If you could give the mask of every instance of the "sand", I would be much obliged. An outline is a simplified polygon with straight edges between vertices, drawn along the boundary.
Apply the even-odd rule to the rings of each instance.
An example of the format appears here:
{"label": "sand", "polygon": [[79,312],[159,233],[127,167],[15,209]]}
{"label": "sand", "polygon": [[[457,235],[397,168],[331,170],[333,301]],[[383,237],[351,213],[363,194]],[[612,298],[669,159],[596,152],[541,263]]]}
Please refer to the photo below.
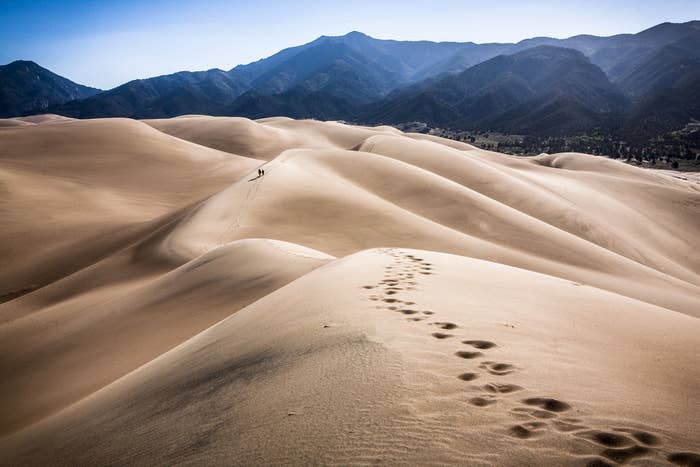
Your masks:
{"label": "sand", "polygon": [[0,243],[0,465],[129,465],[430,464],[473,465],[697,465],[700,461],[700,254],[700,184],[672,173],[644,170],[599,157],[570,153],[517,158],[430,136],[330,122],[190,116],[164,120],[99,119],[81,121],[49,117],[0,121],[1,212]]}

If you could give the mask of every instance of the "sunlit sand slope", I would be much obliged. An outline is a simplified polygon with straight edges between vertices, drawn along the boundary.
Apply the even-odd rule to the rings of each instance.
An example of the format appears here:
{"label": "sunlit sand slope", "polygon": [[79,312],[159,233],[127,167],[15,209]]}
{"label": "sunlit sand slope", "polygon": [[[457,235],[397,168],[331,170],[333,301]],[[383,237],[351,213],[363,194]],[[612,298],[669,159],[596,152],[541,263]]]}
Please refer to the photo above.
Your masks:
{"label": "sunlit sand slope", "polygon": [[[555,465],[642,458],[659,462],[697,442],[697,410],[686,403],[697,394],[697,319],[587,286],[502,265],[450,255],[407,249],[374,249],[334,261],[269,294],[147,364],[65,410],[8,439],[0,446],[16,460],[39,464],[51,460],[80,463],[299,463],[310,462],[351,464],[367,462],[423,464],[433,462],[512,465],[534,462]],[[191,292],[189,299],[207,304],[208,290]],[[168,298],[163,304],[176,309],[199,307]]]}
{"label": "sunlit sand slope", "polygon": [[583,153],[513,157],[430,136],[330,122],[190,116],[141,122],[124,119],[76,121],[48,116],[0,122],[0,166],[3,222],[0,232],[0,414],[0,464],[235,464],[586,465],[700,463],[700,412],[695,401],[700,390],[700,240],[700,187],[695,180],[640,169]]}

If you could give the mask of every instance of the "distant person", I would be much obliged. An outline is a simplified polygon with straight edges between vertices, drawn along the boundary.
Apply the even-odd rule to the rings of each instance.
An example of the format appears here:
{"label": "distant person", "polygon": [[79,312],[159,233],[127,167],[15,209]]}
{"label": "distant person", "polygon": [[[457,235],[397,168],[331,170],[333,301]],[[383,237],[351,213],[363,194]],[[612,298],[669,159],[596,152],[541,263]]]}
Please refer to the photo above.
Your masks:
{"label": "distant person", "polygon": [[258,177],[261,177],[262,175],[262,170],[260,169],[256,170],[258,171]]}
{"label": "distant person", "polygon": [[265,170],[263,169],[261,169],[262,176],[266,175],[265,174]]}

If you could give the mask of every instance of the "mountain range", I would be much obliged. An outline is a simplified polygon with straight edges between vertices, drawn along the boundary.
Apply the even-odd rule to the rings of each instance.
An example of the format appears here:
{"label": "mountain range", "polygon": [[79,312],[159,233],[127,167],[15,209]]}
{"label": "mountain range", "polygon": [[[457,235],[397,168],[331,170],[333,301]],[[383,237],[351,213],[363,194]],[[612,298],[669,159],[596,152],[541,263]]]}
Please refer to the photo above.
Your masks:
{"label": "mountain range", "polygon": [[542,45],[510,55],[502,55],[474,66],[461,73],[444,78],[420,89],[411,88],[381,102],[370,120],[392,122],[409,119],[462,128],[485,128],[523,133],[555,132],[564,133],[583,131],[614,115],[622,114],[628,100],[607,78],[600,68],[594,65],[580,52],[572,49]]}
{"label": "mountain range", "polygon": [[679,128],[700,116],[700,20],[680,24],[664,23],[641,32],[604,37],[581,35],[565,39],[538,37],[515,43],[474,43],[379,40],[356,31],[342,36],[323,36],[307,44],[283,50],[267,58],[226,71],[218,69],[179,73],[131,81],[106,92],[73,83],[31,62],[19,61],[0,67],[0,116],[11,116],[50,112],[78,118],[110,117],[157,118],[189,114],[244,116],[254,118],[281,115],[297,118],[338,119],[363,123],[397,123],[417,121],[453,129],[497,130],[516,133],[555,135],[579,133],[601,128],[633,138],[648,138]]}
{"label": "mountain range", "polygon": [[18,60],[0,67],[0,117],[9,117],[28,114],[45,112],[50,108],[74,100],[84,99],[99,94],[101,90],[77,84],[29,61]]}

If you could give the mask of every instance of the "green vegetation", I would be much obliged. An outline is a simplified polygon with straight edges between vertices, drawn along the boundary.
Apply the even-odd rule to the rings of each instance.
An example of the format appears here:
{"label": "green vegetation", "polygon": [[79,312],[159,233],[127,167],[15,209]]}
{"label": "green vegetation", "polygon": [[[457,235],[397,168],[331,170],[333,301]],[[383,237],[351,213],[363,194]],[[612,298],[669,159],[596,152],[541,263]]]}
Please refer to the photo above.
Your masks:
{"label": "green vegetation", "polygon": [[687,171],[700,171],[700,122],[691,122],[686,127],[646,141],[630,142],[598,128],[587,134],[557,137],[530,135],[514,135],[497,132],[471,131],[460,131],[438,128],[421,127],[422,132],[471,144],[482,149],[497,151],[508,154],[530,156],[545,153],[578,152],[609,157],[615,159],[621,159],[628,163],[640,166]]}

